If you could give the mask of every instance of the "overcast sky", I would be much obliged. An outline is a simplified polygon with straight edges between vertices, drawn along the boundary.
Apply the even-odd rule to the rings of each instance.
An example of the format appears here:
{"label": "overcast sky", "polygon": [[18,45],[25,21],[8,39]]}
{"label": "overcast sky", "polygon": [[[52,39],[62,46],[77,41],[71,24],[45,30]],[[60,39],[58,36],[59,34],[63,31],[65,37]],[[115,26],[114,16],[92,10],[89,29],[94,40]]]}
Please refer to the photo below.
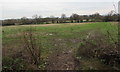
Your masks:
{"label": "overcast sky", "polygon": [[86,14],[92,14],[98,12],[101,14],[106,14],[112,10],[114,10],[113,4],[115,4],[117,8],[117,2],[120,0],[0,0],[0,19],[18,18],[20,18],[24,16],[28,17],[32,17],[32,15],[37,14],[37,15],[41,15],[43,17],[52,16],[50,15],[59,16],[63,13],[64,13],[68,16],[69,16],[73,13],[76,13],[81,15]]}
{"label": "overcast sky", "polygon": [[0,2],[118,2],[120,0],[0,0]]}

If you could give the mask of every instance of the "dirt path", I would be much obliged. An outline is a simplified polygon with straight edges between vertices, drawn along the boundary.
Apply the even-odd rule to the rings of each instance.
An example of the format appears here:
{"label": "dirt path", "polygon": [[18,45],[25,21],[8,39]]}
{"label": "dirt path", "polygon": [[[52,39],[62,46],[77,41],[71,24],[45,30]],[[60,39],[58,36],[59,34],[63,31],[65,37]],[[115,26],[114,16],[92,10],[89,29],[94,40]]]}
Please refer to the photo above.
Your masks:
{"label": "dirt path", "polygon": [[65,24],[74,25],[84,24],[95,23],[93,22],[86,22],[84,23],[67,23],[55,24],[44,24],[32,25],[20,25],[23,26],[53,26]]}
{"label": "dirt path", "polygon": [[19,25],[7,26],[2,26],[5,27],[13,27],[26,26],[44,26],[42,27],[47,26],[54,26],[66,24],[67,26],[67,24],[71,25],[75,25],[84,24],[94,23],[96,22],[86,22],[84,23],[67,23],[55,24],[40,24],[28,25]]}
{"label": "dirt path", "polygon": [[54,54],[50,56],[48,62],[47,66],[46,67],[47,70],[74,70],[75,67],[74,60],[72,53],[68,51],[69,52],[59,53],[55,52],[57,53],[52,53]]}
{"label": "dirt path", "polygon": [[74,56],[73,49],[71,48],[67,48],[67,46],[66,46],[64,41],[61,40],[61,42],[57,41],[59,42],[58,46],[57,44],[56,47],[53,52],[52,55],[49,56],[46,67],[46,70],[75,70],[76,66],[77,67],[76,63],[77,64]]}

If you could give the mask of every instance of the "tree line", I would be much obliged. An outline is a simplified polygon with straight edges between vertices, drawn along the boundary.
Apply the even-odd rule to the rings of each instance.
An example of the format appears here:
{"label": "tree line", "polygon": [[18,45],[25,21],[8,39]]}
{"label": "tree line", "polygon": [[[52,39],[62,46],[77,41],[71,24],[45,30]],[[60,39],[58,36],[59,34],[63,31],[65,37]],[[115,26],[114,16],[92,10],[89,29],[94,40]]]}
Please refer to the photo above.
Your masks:
{"label": "tree line", "polygon": [[10,19],[2,20],[2,26],[15,25],[20,25],[35,24],[44,24],[59,23],[74,23],[89,22],[106,22],[115,21],[119,21],[119,14],[113,14],[112,10],[109,14],[105,15],[101,15],[98,13],[97,13],[90,15],[83,15],[73,14],[69,17],[66,16],[66,14],[62,14],[61,17],[57,17],[53,16],[42,18],[42,17],[37,15],[33,15],[32,18],[23,17],[20,19]]}

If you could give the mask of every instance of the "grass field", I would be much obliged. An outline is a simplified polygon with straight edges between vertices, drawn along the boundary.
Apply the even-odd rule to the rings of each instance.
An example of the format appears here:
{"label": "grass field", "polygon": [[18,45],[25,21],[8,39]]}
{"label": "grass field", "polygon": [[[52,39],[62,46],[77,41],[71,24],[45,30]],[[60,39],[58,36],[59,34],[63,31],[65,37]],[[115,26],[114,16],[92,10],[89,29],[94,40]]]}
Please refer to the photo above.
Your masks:
{"label": "grass field", "polygon": [[[104,69],[113,69],[117,70],[120,69],[119,66],[118,61],[108,61],[108,63],[103,63],[106,61],[102,61],[100,60],[105,60],[102,55],[105,53],[102,52],[105,52],[109,54],[112,51],[114,53],[118,52],[119,53],[115,44],[118,42],[118,33],[117,23],[107,22],[95,22],[97,23],[70,24],[63,24],[53,25],[43,26],[39,25],[35,26],[36,25],[26,26],[7,26],[2,28],[3,32],[2,37],[3,41],[2,46],[3,44],[3,69],[14,69],[12,68],[19,69],[43,69],[54,70],[52,69],[60,70],[58,69],[67,70],[71,70],[75,69],[79,70],[86,70],[93,69],[97,70]],[[38,65],[33,64],[29,55],[26,51],[25,42],[24,36],[27,36],[26,33],[30,33],[28,32],[32,33],[32,37],[33,37],[36,39],[32,41],[37,44],[33,45],[36,46],[40,48],[40,64]],[[114,57],[111,58],[114,59]],[[108,47],[108,51],[107,49]],[[71,66],[70,64],[71,62]]]}

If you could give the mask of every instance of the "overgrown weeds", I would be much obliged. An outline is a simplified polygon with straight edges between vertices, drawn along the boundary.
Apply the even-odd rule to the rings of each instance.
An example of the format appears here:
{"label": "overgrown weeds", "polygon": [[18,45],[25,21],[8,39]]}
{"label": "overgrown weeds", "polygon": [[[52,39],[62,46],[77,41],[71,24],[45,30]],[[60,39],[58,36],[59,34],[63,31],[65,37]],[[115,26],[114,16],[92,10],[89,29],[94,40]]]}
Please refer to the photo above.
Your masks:
{"label": "overgrown weeds", "polygon": [[35,37],[33,33],[32,34],[32,29],[27,30],[29,31],[23,33],[23,39],[24,47],[26,50],[29,56],[32,61],[33,64],[38,65],[40,64],[41,58],[41,47],[42,47],[40,42],[39,44],[39,40],[36,38]]}
{"label": "overgrown weeds", "polygon": [[31,29],[30,29],[26,30],[27,31],[20,33],[22,34],[20,38],[21,38],[19,41],[21,47],[20,47],[21,49],[14,51],[16,52],[11,53],[11,55],[7,56],[6,55],[3,59],[3,71],[6,70],[22,70],[33,69],[37,70],[36,69],[38,70],[42,68],[40,67],[39,67],[42,63],[43,62],[41,56],[41,48],[42,48],[41,44],[40,39],[37,39],[37,38],[33,32],[33,30]]}
{"label": "overgrown weeds", "polygon": [[110,66],[112,70],[113,69],[118,70],[120,69],[120,52],[118,46],[119,42],[118,44],[118,41],[116,41],[115,36],[114,38],[109,30],[107,30],[107,34],[103,34],[99,32],[89,33],[86,38],[84,38],[81,42],[79,47],[77,51],[77,57],[81,59],[82,58],[87,58],[89,61],[92,57],[93,59],[95,58],[99,59],[99,61],[105,65]]}

